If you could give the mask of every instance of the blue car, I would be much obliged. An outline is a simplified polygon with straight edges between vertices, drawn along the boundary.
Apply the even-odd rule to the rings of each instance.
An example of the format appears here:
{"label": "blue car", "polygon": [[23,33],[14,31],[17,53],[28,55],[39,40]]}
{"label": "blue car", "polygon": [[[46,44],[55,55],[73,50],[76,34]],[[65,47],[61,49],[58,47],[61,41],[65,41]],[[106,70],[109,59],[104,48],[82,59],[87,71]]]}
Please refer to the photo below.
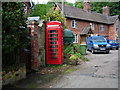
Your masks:
{"label": "blue car", "polygon": [[108,44],[109,42],[110,48],[111,49],[117,49],[118,51],[119,47],[118,42],[115,40],[107,40]]}
{"label": "blue car", "polygon": [[102,36],[90,36],[92,37],[88,37],[86,41],[87,50],[91,51],[92,53],[99,52],[109,53],[110,49],[110,45],[108,44],[106,39]]}

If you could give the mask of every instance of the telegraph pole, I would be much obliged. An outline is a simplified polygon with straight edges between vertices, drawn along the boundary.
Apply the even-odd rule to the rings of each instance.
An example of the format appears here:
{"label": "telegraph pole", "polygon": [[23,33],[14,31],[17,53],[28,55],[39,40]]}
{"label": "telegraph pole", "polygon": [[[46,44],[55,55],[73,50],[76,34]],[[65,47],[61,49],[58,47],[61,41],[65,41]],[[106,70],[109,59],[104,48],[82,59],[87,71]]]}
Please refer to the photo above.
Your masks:
{"label": "telegraph pole", "polygon": [[64,19],[64,0],[62,0],[62,16]]}

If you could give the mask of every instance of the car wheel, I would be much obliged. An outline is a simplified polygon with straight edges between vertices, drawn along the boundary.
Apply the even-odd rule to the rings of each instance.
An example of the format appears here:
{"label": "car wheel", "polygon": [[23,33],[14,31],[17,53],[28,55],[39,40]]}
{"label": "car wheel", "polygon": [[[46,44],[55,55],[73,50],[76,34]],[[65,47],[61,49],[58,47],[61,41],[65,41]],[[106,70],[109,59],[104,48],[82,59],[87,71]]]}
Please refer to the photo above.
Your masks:
{"label": "car wheel", "polygon": [[109,51],[106,51],[106,54],[109,54]]}
{"label": "car wheel", "polygon": [[119,48],[116,48],[116,50],[119,50]]}
{"label": "car wheel", "polygon": [[94,49],[91,50],[92,54],[96,53],[95,52]]}
{"label": "car wheel", "polygon": [[86,50],[89,51],[89,49]]}

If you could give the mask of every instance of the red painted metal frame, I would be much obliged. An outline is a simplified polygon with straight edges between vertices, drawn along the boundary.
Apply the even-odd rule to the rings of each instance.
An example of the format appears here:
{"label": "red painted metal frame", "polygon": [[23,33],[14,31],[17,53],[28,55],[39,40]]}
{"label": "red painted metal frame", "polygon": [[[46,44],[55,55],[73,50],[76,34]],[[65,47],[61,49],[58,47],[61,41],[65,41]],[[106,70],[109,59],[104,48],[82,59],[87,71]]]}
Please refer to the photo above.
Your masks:
{"label": "red painted metal frame", "polygon": [[63,62],[64,57],[63,52],[64,48],[63,41],[63,32],[62,23],[57,21],[50,21],[52,22],[48,22],[46,25],[46,64],[62,64]]}

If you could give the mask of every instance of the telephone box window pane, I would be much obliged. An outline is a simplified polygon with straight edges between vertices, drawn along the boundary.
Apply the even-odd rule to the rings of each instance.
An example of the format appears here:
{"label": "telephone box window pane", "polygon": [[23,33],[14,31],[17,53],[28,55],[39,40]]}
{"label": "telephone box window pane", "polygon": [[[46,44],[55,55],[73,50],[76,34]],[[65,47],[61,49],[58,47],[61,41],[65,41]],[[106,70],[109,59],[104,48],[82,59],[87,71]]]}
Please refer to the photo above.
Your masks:
{"label": "telephone box window pane", "polygon": [[56,30],[49,30],[48,33],[56,33],[58,31]]}
{"label": "telephone box window pane", "polygon": [[49,44],[56,44],[56,42],[49,42]]}
{"label": "telephone box window pane", "polygon": [[50,38],[47,40],[52,40],[50,41],[55,40],[56,40],[56,38]]}

